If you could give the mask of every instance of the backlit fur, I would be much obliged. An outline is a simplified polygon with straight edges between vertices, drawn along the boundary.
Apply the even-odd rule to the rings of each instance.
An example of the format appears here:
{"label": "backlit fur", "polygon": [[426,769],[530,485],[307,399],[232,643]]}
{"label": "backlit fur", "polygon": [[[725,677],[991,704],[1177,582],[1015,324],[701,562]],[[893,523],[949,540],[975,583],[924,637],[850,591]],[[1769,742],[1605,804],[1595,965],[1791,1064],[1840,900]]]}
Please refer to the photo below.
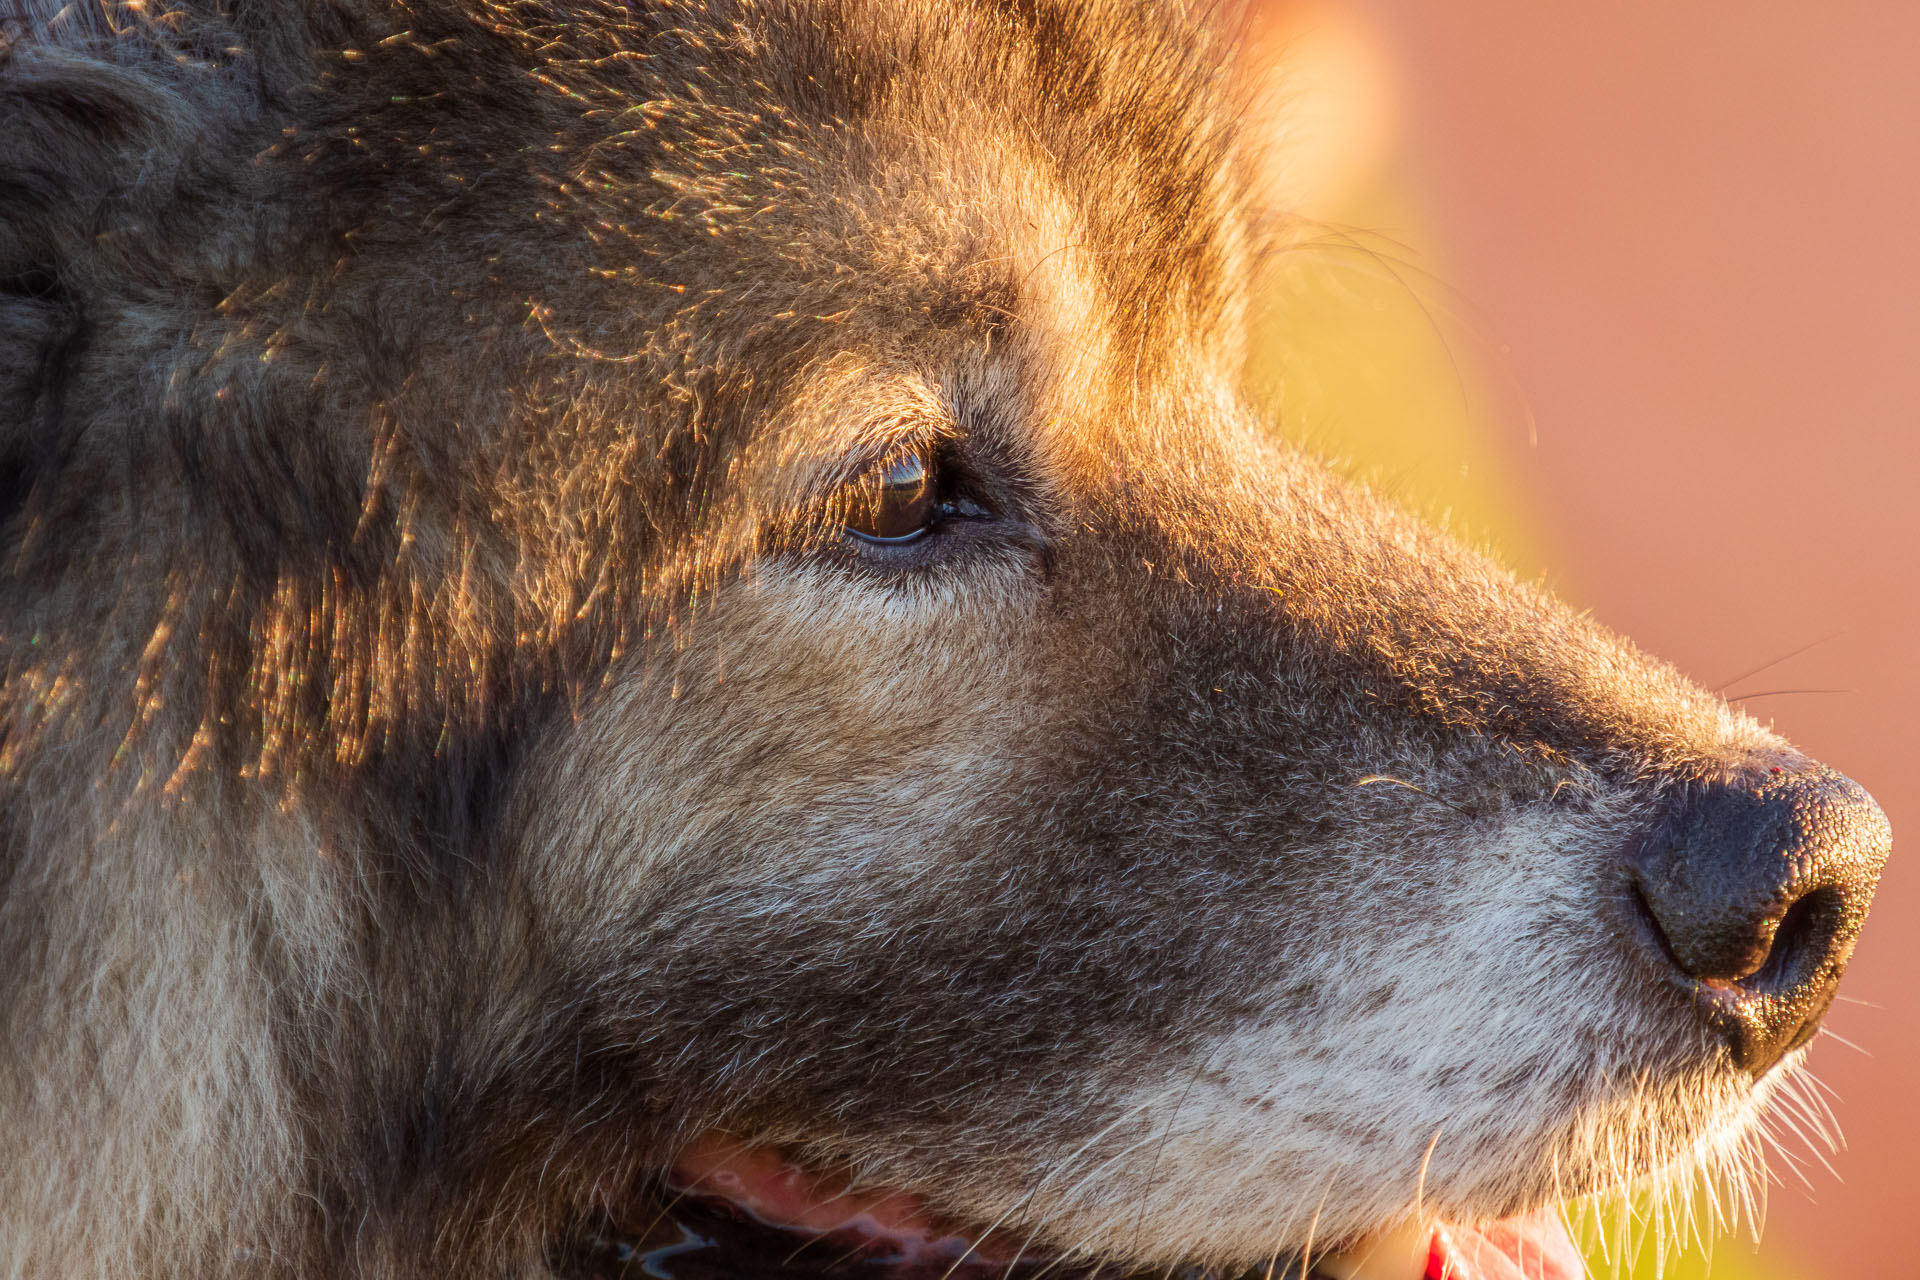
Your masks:
{"label": "backlit fur", "polygon": [[[1619,855],[1673,789],[1781,747],[1766,731],[1530,586],[1269,439],[1237,392],[1247,276],[1274,236],[1240,187],[1226,15],[1120,0],[427,0],[298,4],[10,3],[0,95],[0,1231],[6,1276],[540,1275],[570,1231],[633,1202],[688,1137],[716,1127],[835,1163],[1056,1251],[1129,1261],[1251,1263],[1428,1213],[1477,1218],[1735,1159],[1760,1096],[1621,938]],[[837,522],[874,464],[923,447],[965,473],[992,514],[900,549],[860,545]]]}

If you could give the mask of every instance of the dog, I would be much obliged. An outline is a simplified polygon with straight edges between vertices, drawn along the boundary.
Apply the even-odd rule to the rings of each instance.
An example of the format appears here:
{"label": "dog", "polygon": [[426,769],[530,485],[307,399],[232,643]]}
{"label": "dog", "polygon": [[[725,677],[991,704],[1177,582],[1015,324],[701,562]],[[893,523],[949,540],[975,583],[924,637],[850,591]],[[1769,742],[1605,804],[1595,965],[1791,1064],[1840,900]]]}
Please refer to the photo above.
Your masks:
{"label": "dog", "polygon": [[671,1193],[788,1235],[891,1242],[898,1264],[1396,1276],[1578,1274],[1556,1205],[1625,1188],[1714,1186],[1733,1212],[1758,1192],[1758,1116],[1783,1105],[1862,924],[1891,836],[1863,790],[1585,617],[1270,437],[1238,390],[1250,276],[1286,235],[1251,188],[1230,62],[1231,15],[1144,0],[6,0],[0,120],[0,1224],[9,1277],[575,1275]]}

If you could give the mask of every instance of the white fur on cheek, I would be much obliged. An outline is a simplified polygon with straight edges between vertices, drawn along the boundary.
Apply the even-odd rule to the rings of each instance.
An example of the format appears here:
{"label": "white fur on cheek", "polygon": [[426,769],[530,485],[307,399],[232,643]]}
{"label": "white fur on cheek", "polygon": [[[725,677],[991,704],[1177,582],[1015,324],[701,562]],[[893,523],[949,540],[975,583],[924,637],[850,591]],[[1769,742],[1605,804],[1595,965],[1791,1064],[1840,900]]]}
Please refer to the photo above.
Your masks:
{"label": "white fur on cheek", "polygon": [[[959,580],[931,577],[894,583],[816,567],[771,567],[725,591],[679,653],[642,661],[573,727],[555,773],[531,791],[534,805],[550,813],[557,793],[574,821],[534,832],[530,854],[536,892],[547,901],[595,904],[597,917],[581,922],[575,905],[567,927],[618,932],[654,888],[658,870],[715,867],[735,858],[762,859],[789,882],[857,887],[879,861],[895,876],[932,872],[902,863],[918,843],[900,837],[960,812],[1002,783],[1012,765],[997,747],[1018,733],[1029,708],[1018,646],[1005,641],[1031,618],[1031,585],[1014,564],[979,567]],[[740,802],[742,779],[758,788],[755,805]]]}

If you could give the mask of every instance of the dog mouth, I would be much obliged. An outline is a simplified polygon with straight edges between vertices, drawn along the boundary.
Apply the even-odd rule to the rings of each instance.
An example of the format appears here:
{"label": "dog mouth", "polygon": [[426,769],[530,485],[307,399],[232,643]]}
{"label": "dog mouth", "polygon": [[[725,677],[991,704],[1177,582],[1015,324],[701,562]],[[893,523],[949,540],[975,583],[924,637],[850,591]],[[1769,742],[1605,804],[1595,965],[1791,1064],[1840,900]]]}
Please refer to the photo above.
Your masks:
{"label": "dog mouth", "polygon": [[850,1184],[845,1177],[818,1174],[786,1158],[775,1148],[708,1134],[686,1148],[663,1187],[653,1221],[637,1234],[605,1229],[584,1239],[559,1270],[571,1280],[644,1275],[659,1280],[788,1280],[856,1274],[874,1280],[1035,1280],[1135,1280],[1136,1276],[1180,1280],[1583,1280],[1588,1273],[1557,1209],[1477,1224],[1433,1220],[1408,1223],[1330,1248],[1277,1257],[1242,1269],[1201,1266],[1158,1268],[1047,1255],[1021,1229],[975,1229],[942,1217],[911,1193]]}

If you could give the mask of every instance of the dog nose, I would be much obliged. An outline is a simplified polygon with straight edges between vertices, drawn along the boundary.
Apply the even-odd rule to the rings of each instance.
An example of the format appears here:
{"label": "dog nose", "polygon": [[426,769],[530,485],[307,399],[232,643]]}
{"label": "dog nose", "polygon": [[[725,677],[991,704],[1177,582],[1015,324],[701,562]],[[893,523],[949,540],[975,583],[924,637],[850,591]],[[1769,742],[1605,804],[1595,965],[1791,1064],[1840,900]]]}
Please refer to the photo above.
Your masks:
{"label": "dog nose", "polygon": [[1672,805],[1655,836],[1642,847],[1632,869],[1635,889],[1665,958],[1731,1049],[1735,1063],[1756,1077],[1811,1037],[1830,1002],[1856,941],[1892,843],[1889,822],[1864,789],[1836,771],[1795,758],[1790,764],[1765,766],[1731,779],[1692,788]]}

